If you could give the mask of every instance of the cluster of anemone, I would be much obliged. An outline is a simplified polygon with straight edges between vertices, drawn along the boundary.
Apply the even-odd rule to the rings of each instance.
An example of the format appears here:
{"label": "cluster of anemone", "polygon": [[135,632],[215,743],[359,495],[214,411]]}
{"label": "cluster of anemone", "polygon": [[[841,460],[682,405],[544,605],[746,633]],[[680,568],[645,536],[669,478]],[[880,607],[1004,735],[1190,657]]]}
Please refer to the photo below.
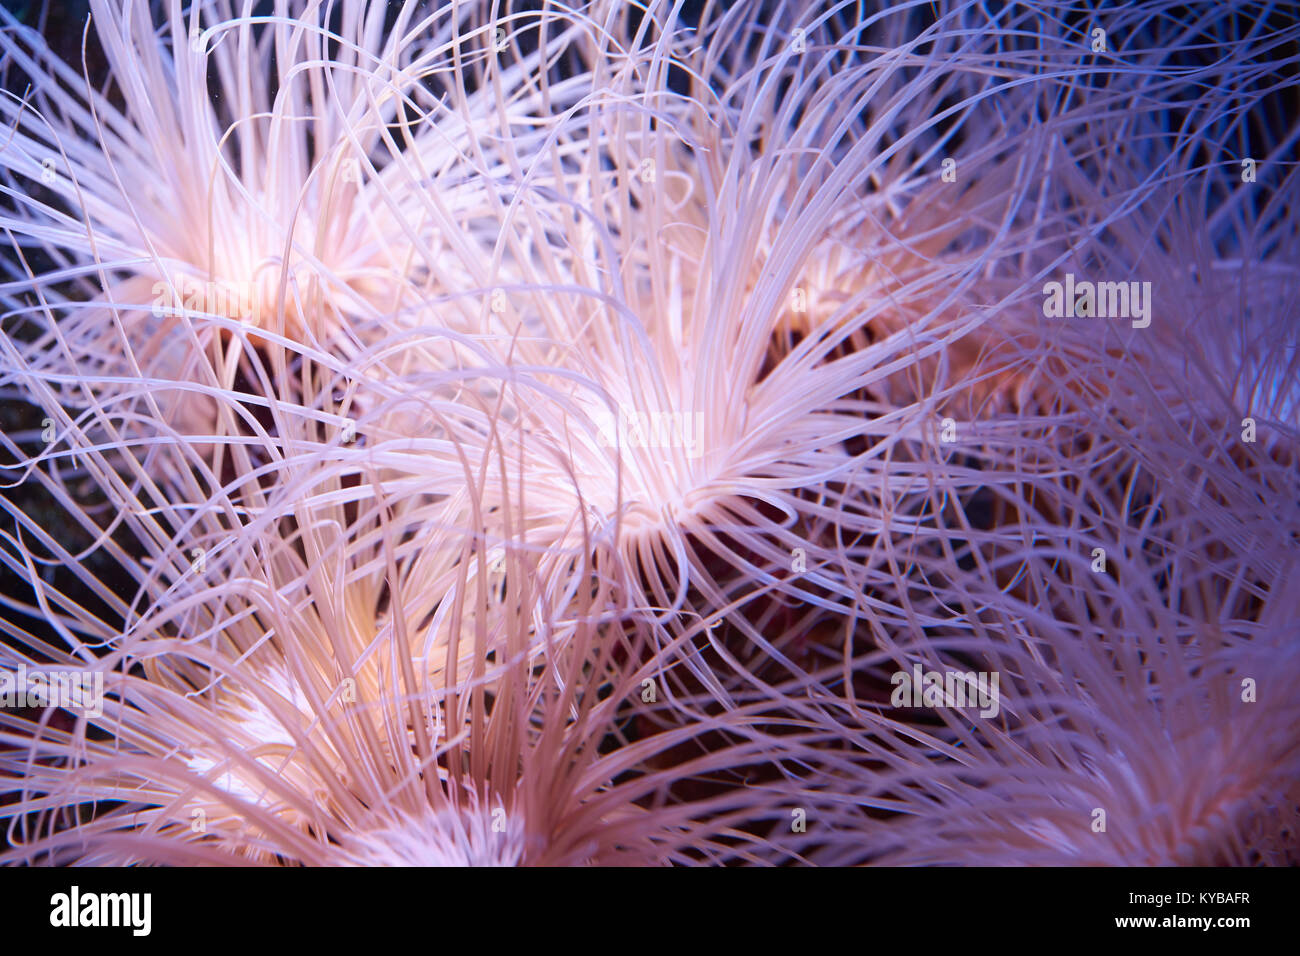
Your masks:
{"label": "cluster of anemone", "polygon": [[[1296,124],[1300,26],[1267,3],[989,4],[623,3],[92,0],[73,62],[39,29],[0,13],[1,393],[24,412],[2,430],[0,666],[68,669],[102,678],[102,708],[0,707],[1,860],[21,864],[547,865],[1295,863],[1300,811],[1300,390]],[[1150,323],[1047,314],[1043,287],[1069,273],[1149,288]],[[918,672],[996,674],[994,707],[899,704],[897,677]]]}

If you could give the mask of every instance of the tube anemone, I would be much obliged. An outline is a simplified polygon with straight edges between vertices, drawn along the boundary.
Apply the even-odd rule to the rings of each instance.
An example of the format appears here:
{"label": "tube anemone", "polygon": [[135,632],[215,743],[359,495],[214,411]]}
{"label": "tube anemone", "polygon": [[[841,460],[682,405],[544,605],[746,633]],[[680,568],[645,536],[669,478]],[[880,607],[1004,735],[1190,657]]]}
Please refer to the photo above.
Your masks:
{"label": "tube anemone", "polygon": [[[545,239],[523,287],[520,332],[501,353],[502,370],[475,368],[478,379],[501,375],[500,400],[510,415],[481,440],[500,444],[516,482],[489,475],[484,510],[503,513],[507,493],[518,523],[565,574],[578,535],[613,536],[625,563],[626,601],[673,634],[714,624],[734,608],[769,595],[833,609],[854,598],[837,566],[871,562],[869,537],[891,522],[914,525],[905,499],[932,476],[935,410],[947,384],[925,383],[923,373],[983,320],[975,285],[1003,248],[942,254],[961,234],[982,225],[985,197],[954,205],[955,224],[937,232],[923,224],[911,235],[891,207],[931,177],[921,169],[942,141],[927,98],[908,106],[931,78],[908,77],[913,51],[841,65],[838,52],[864,43],[872,20],[834,38],[835,18],[810,21],[811,67],[736,13],[705,23],[698,52],[660,4],[632,50],[598,51],[591,75],[598,88],[552,134],[558,143],[599,143],[579,164],[558,148],[547,190],[533,188],[526,205]],[[969,93],[946,119],[956,126],[980,101],[980,41],[970,41],[935,69],[955,91]],[[811,302],[797,344],[789,342],[792,292]],[[726,51],[752,47],[756,65],[741,70]],[[773,650],[763,635],[742,619],[737,623],[757,647]],[[913,384],[902,401],[890,401],[890,381]],[[691,78],[685,95],[669,85],[673,69]],[[443,461],[411,462],[433,478]],[[880,159],[879,150],[896,132],[902,139]],[[790,574],[792,560],[810,570],[801,580]],[[866,185],[884,177],[894,184],[885,192]]]}
{"label": "tube anemone", "polygon": [[250,392],[266,401],[298,399],[310,385],[300,364],[324,353],[346,360],[429,296],[466,296],[461,273],[491,290],[502,281],[491,274],[493,234],[483,234],[483,213],[499,206],[505,172],[531,147],[520,126],[530,100],[565,100],[563,86],[537,93],[527,85],[540,57],[535,53],[508,64],[490,42],[487,27],[468,23],[473,4],[425,12],[410,3],[391,13],[383,5],[279,0],[267,16],[237,15],[231,3],[168,4],[155,22],[147,5],[95,0],[89,32],[104,54],[111,86],[102,92],[52,54],[39,36],[7,19],[0,50],[28,91],[0,98],[0,113],[10,130],[0,156],[6,202],[3,219],[17,253],[0,295],[24,327],[21,349],[32,366],[63,378],[59,391],[65,405],[85,404],[83,381],[101,398],[125,391],[117,380],[147,378],[161,386],[133,399],[143,412],[197,435],[247,432],[238,420],[220,416],[202,389]]}
{"label": "tube anemone", "polygon": [[[979,548],[982,569],[943,583],[963,593],[950,623],[899,649],[938,670],[988,670],[1001,674],[1001,720],[973,721],[944,710],[944,725],[913,745],[934,748],[921,773],[908,760],[880,779],[880,806],[904,814],[886,827],[871,829],[866,842],[882,850],[875,862],[973,864],[1237,865],[1288,860],[1294,853],[1287,826],[1295,811],[1295,699],[1287,690],[1296,659],[1284,621],[1294,613],[1290,580],[1295,571],[1284,544],[1245,556],[1215,553],[1211,543],[1234,519],[1232,506],[1190,508],[1165,499],[1160,524],[1135,528],[1077,503],[1107,499],[1097,494],[1074,500],[1077,531],[1032,528],[1039,541],[1016,551]],[[998,568],[1009,569],[1024,588],[1013,597],[999,581]],[[1104,541],[1108,572],[1096,574],[1093,547]],[[1253,689],[1268,671],[1269,699],[1257,699]]]}
{"label": "tube anemone", "polygon": [[[761,804],[749,790],[692,797],[674,793],[685,775],[732,776],[761,760],[771,742],[745,720],[710,720],[625,740],[629,707],[650,717],[666,703],[638,697],[640,675],[617,664],[640,652],[599,634],[600,617],[584,607],[564,644],[548,639],[562,627],[545,621],[546,653],[531,654],[533,619],[517,614],[507,616],[508,636],[492,654],[476,654],[469,674],[428,676],[421,668],[406,583],[397,576],[390,541],[383,556],[391,574],[385,624],[376,629],[374,608],[356,606],[343,579],[342,605],[357,612],[335,616],[307,580],[264,589],[239,578],[192,599],[183,617],[160,605],[124,638],[102,626],[100,643],[115,646],[92,664],[106,678],[102,714],[89,714],[71,726],[25,712],[0,714],[0,775],[16,799],[2,809],[8,823],[5,862],[111,865],[140,863],[349,865],[666,863],[687,861],[703,853],[735,858],[730,826],[773,814],[775,788]],[[684,764],[656,766],[657,755],[683,747],[702,733],[726,733],[731,742]],[[470,599],[448,594],[462,620],[486,599],[481,586]],[[86,667],[86,662],[46,645],[32,646],[55,664]],[[201,602],[214,623],[204,631],[177,627],[180,621],[202,619]],[[272,534],[266,548],[294,549]]]}

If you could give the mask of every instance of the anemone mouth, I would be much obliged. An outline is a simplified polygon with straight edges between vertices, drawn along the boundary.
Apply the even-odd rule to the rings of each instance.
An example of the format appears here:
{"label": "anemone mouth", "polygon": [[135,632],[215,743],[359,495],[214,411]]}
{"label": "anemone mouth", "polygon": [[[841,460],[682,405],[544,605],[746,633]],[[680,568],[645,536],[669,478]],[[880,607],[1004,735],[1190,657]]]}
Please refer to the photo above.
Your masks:
{"label": "anemone mouth", "polygon": [[718,497],[708,489],[697,489],[670,500],[652,503],[635,498],[627,503],[625,510],[618,516],[617,523],[629,545],[634,546],[652,535],[662,535],[669,529],[692,525],[703,509]]}
{"label": "anemone mouth", "polygon": [[538,835],[530,835],[525,821],[516,813],[508,813],[501,800],[490,796],[482,800],[471,794],[464,804],[422,814],[375,821],[373,831],[360,821],[353,831],[358,835],[345,837],[336,852],[337,864],[356,866],[513,867],[522,865],[535,856],[542,841]]}

